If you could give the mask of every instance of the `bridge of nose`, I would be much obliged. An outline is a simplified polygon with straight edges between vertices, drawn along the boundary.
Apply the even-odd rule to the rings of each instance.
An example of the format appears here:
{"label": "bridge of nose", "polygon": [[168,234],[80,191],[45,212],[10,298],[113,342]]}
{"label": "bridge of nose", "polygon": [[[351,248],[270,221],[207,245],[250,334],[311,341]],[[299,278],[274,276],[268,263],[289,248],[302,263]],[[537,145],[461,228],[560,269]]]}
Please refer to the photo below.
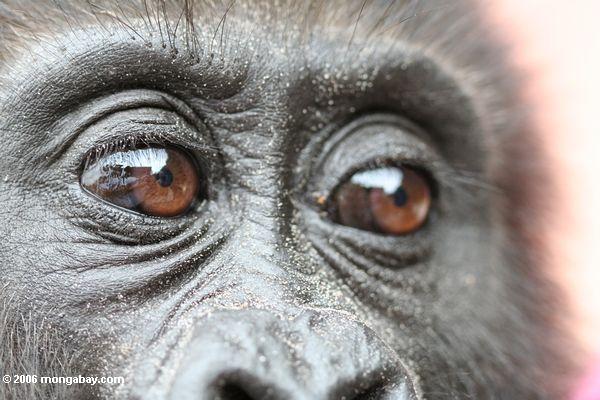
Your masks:
{"label": "bridge of nose", "polygon": [[173,399],[202,399],[229,398],[229,393],[244,393],[248,399],[351,399],[374,394],[379,398],[410,399],[416,398],[408,373],[395,352],[385,345],[370,329],[345,315],[332,311],[300,310],[295,314],[277,315],[267,311],[255,310],[228,310],[206,316],[195,328],[192,338],[186,346],[178,367],[169,397]]}
{"label": "bridge of nose", "polygon": [[233,235],[211,262],[182,295],[176,311],[178,318],[172,328],[166,329],[142,362],[144,370],[154,371],[135,385],[134,397],[142,399],[231,399],[235,398],[258,399],[338,399],[377,398],[414,399],[416,395],[407,371],[397,355],[370,329],[352,317],[353,312],[332,311],[342,309],[338,298],[329,299],[325,292],[339,293],[339,290],[325,291],[338,281],[294,270],[299,260],[289,261],[280,249],[281,240],[277,237],[276,218],[268,213],[262,214],[255,211],[252,217],[241,220]]}

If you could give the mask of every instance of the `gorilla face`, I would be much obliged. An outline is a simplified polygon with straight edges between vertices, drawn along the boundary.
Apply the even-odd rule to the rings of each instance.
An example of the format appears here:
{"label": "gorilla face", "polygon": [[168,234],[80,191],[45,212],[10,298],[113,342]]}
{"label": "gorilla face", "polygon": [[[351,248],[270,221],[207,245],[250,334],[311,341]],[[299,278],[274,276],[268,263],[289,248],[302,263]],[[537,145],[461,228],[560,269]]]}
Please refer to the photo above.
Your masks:
{"label": "gorilla face", "polygon": [[[360,2],[264,3],[162,2],[41,3],[10,1],[0,6],[0,134],[4,141],[0,149],[0,263],[6,321],[20,321],[25,314],[38,329],[33,338],[51,330],[53,343],[37,349],[41,355],[67,348],[68,369],[74,374],[124,377],[124,384],[79,385],[77,398],[192,399],[530,399],[559,397],[561,362],[554,321],[550,316],[556,295],[545,283],[528,235],[538,226],[537,167],[541,160],[523,123],[498,51],[479,24],[480,14],[469,2]],[[17,347],[12,340],[3,354],[5,365],[13,365]],[[59,375],[56,363],[40,375]],[[1,387],[9,395],[20,388]]]}

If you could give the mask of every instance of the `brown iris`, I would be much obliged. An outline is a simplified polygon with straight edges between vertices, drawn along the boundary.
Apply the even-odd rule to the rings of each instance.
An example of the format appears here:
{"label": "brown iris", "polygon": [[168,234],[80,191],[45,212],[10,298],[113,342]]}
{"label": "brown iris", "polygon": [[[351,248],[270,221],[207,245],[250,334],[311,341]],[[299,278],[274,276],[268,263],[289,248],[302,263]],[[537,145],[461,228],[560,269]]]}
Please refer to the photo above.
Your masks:
{"label": "brown iris", "polygon": [[424,224],[431,206],[431,190],[427,180],[418,170],[405,166],[398,167],[383,167],[357,172],[334,193],[331,206],[334,219],[337,223],[359,229],[391,235],[402,235],[410,233],[418,229]]}
{"label": "brown iris", "polygon": [[104,200],[121,207],[154,216],[163,217],[173,217],[185,213],[194,203],[199,196],[201,183],[199,173],[195,163],[188,154],[179,149],[169,148],[150,147],[141,149],[118,151],[87,163],[81,176],[81,184],[83,188]]}

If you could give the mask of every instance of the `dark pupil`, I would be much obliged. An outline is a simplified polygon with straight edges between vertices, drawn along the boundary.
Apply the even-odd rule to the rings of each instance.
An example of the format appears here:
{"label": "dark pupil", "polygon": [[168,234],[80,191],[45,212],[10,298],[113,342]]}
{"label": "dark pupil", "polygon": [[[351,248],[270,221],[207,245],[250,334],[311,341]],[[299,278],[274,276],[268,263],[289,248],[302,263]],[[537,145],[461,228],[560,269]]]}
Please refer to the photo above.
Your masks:
{"label": "dark pupil", "polygon": [[159,184],[163,187],[167,187],[171,185],[173,181],[173,175],[169,169],[165,166],[155,175],[155,177]]}
{"label": "dark pupil", "polygon": [[406,205],[408,201],[408,195],[406,191],[403,186],[399,186],[393,195],[394,203],[397,207],[402,207]]}

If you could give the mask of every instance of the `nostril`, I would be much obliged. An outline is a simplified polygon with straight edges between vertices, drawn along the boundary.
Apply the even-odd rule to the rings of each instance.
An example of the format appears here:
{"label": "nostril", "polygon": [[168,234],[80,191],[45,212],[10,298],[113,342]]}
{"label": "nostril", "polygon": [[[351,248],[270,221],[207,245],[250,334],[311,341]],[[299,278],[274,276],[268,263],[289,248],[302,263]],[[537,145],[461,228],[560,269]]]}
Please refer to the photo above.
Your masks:
{"label": "nostril", "polygon": [[210,386],[212,387],[210,399],[223,400],[262,400],[266,399],[273,400],[290,398],[288,394],[280,392],[272,383],[241,371],[235,371],[222,375],[214,381]]}
{"label": "nostril", "polygon": [[258,400],[253,397],[242,387],[236,383],[231,382],[223,384],[217,391],[216,396],[216,400]]}
{"label": "nostril", "polygon": [[380,399],[384,393],[384,386],[378,383],[376,383],[365,389],[360,389],[355,391],[355,394],[350,397],[342,396],[341,399],[346,400],[371,400]]}

